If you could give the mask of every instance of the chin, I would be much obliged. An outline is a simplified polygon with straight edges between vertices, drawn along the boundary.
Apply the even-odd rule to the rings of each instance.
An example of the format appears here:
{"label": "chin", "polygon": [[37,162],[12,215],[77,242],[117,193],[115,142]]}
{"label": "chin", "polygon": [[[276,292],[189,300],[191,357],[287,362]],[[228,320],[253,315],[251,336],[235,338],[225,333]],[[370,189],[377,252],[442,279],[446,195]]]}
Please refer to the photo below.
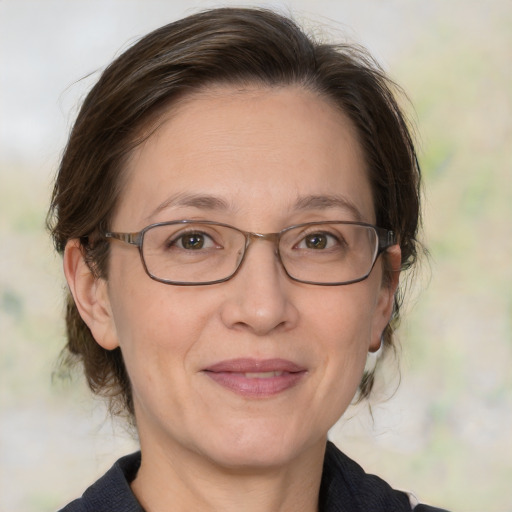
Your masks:
{"label": "chin", "polygon": [[273,447],[265,446],[263,450],[261,446],[252,445],[248,446],[239,446],[235,449],[231,447],[221,450],[216,449],[212,459],[215,464],[228,470],[239,471],[250,471],[267,470],[270,468],[277,468],[288,465],[294,458],[292,454],[284,450]]}
{"label": "chin", "polygon": [[304,439],[282,429],[271,429],[263,428],[249,431],[245,430],[236,432],[231,435],[221,434],[217,440],[212,440],[211,446],[205,450],[210,458],[218,465],[229,470],[253,470],[283,467],[292,462],[303,453],[318,443],[324,444],[326,436],[317,438],[316,443],[311,439]]}

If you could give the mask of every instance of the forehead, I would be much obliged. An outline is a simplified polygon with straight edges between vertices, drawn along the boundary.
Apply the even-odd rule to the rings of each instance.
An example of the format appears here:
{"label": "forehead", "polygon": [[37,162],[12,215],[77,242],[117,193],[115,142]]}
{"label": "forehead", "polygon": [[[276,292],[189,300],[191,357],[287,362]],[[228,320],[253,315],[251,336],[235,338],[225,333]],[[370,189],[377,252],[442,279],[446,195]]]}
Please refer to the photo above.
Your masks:
{"label": "forehead", "polygon": [[[297,87],[237,89],[233,87],[219,86],[190,95],[171,107],[161,118],[158,126],[145,142],[134,150],[127,165],[125,184],[116,218],[142,226],[146,222],[168,220],[174,212],[171,198],[181,196],[212,196],[217,204],[224,203],[227,210],[265,214],[280,212],[284,217],[294,205],[307,203],[307,197],[328,197],[322,204],[335,204],[328,198],[339,197],[360,211],[361,220],[373,222],[373,204],[362,152],[352,123],[332,103],[313,92]],[[152,219],[154,211],[163,215]]]}

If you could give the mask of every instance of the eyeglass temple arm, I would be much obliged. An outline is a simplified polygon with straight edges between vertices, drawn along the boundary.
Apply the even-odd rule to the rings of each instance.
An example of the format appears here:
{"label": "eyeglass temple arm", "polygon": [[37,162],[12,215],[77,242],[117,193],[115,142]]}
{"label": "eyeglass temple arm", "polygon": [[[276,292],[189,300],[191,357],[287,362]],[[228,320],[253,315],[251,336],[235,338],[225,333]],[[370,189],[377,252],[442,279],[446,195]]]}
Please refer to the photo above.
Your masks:
{"label": "eyeglass temple arm", "polygon": [[396,244],[396,240],[394,232],[390,230],[383,229],[382,228],[377,229],[378,237],[378,247],[379,253],[383,252],[388,248]]}
{"label": "eyeglass temple arm", "polygon": [[104,234],[105,239],[106,238],[116,239],[126,243],[134,245],[139,246],[141,242],[140,232],[136,233],[124,233],[112,232],[108,232]]}

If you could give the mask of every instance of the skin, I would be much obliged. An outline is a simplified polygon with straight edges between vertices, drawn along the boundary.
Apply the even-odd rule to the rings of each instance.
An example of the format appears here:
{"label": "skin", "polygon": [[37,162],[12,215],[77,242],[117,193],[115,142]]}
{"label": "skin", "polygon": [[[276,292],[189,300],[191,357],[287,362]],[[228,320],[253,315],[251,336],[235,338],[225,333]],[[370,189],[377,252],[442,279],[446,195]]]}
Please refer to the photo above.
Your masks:
{"label": "skin", "polygon": [[[108,282],[93,277],[84,262],[76,241],[69,242],[65,255],[65,273],[80,312],[100,346],[110,350],[120,346],[131,378],[143,459],[132,489],[147,511],[167,510],[166,505],[172,499],[173,510],[316,510],[327,432],[347,408],[359,385],[368,352],[378,349],[382,332],[390,316],[399,272],[384,285],[381,256],[367,280],[352,285],[328,287],[294,283],[285,274],[268,241],[253,244],[239,273],[231,281],[209,286],[182,287],[165,285],[147,277],[135,247],[118,242],[112,242]],[[328,220],[360,220],[374,224],[375,214],[363,156],[351,123],[325,99],[298,87],[238,89],[219,87],[196,93],[174,107],[158,130],[132,154],[126,173],[125,187],[112,224],[113,231],[134,232],[153,222],[182,219],[214,220],[259,233],[275,232],[301,222]],[[279,393],[261,397],[243,396],[221,386],[202,371],[214,363],[235,358],[286,359],[306,369],[298,384]],[[311,195],[343,197],[346,204],[311,204],[297,208],[297,200]],[[386,255],[393,268],[399,268],[400,250],[394,246]],[[188,201],[187,194],[214,196],[221,201]]]}

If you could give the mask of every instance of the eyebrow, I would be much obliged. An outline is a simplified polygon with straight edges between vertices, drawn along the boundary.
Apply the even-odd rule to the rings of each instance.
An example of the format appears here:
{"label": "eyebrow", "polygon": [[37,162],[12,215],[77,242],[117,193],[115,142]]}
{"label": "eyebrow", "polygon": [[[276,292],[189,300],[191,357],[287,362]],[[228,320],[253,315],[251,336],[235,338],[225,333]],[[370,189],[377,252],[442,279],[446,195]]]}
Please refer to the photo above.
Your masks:
{"label": "eyebrow", "polygon": [[146,219],[149,220],[164,209],[172,207],[192,207],[204,210],[220,211],[233,209],[231,205],[228,202],[221,198],[216,196],[199,194],[177,193],[168,198],[154,209]]}
{"label": "eyebrow", "polygon": [[309,196],[299,197],[296,202],[294,208],[296,210],[323,210],[335,208],[346,210],[353,216],[356,221],[362,221],[363,217],[361,213],[354,203],[342,195],[307,195]]}
{"label": "eyebrow", "polygon": [[[203,210],[216,211],[233,211],[237,209],[221,197],[203,194],[178,193],[171,196],[155,208],[147,218],[148,221],[164,209],[175,207],[192,207]],[[297,199],[291,210],[296,211],[339,209],[348,211],[356,221],[362,221],[363,217],[358,208],[349,200],[341,195],[307,195]]]}

